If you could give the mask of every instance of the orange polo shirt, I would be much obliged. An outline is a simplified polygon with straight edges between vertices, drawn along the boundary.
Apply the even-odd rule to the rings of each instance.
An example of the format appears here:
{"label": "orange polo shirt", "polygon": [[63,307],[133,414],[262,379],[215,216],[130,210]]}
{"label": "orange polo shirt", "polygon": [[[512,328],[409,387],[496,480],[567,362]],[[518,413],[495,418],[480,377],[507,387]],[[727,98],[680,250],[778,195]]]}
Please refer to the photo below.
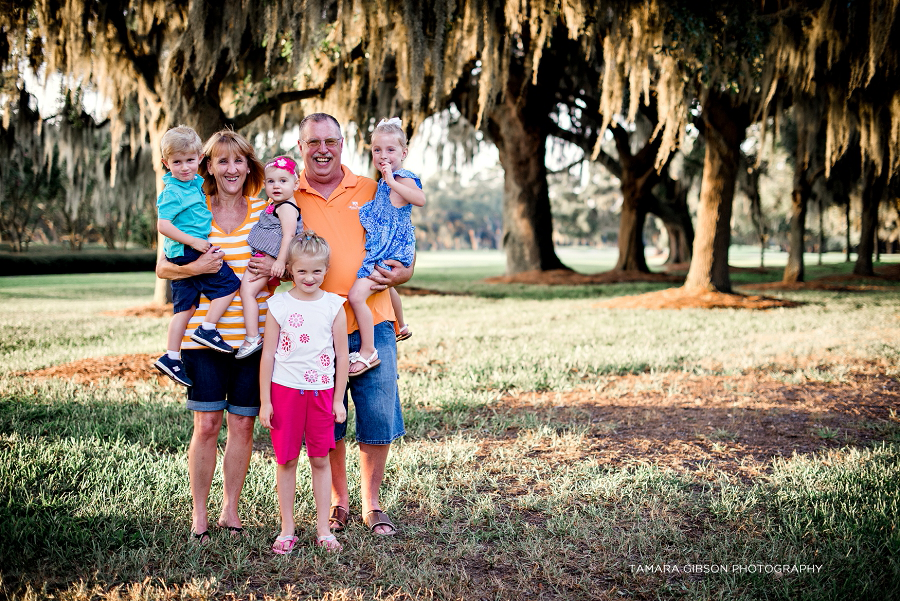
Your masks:
{"label": "orange polo shirt", "polygon": [[[378,184],[372,179],[355,175],[343,164],[343,180],[327,199],[309,185],[304,172],[299,175],[299,187],[294,196],[301,213],[304,228],[312,230],[327,241],[331,250],[330,264],[321,289],[346,297],[357,278],[357,273],[365,256],[365,231],[359,221],[358,211],[361,206],[374,199]],[[369,297],[367,303],[372,311],[375,324],[395,319],[389,293],[386,289]],[[356,331],[358,327],[355,316],[349,303],[345,303],[348,321],[348,332]]]}

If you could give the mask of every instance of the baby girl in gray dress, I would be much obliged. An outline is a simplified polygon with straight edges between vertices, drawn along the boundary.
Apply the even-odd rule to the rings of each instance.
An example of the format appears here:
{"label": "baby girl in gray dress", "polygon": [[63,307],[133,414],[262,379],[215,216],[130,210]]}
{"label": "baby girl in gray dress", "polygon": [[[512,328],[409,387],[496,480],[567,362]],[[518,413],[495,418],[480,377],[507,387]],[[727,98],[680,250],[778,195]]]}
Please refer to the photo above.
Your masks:
{"label": "baby girl in gray dress", "polygon": [[[248,242],[255,256],[269,255],[275,259],[270,275],[273,278],[280,278],[284,275],[287,250],[291,240],[303,230],[299,208],[292,202],[294,193],[299,185],[297,163],[289,157],[279,156],[265,164],[265,190],[271,202],[252,229],[248,237]],[[242,302],[244,322],[246,326],[246,336],[236,355],[237,360],[251,355],[262,348],[262,337],[259,333],[258,324],[258,304],[254,302]],[[268,278],[261,278],[251,281],[248,276],[242,279],[240,291],[241,299],[254,298],[266,287]]]}

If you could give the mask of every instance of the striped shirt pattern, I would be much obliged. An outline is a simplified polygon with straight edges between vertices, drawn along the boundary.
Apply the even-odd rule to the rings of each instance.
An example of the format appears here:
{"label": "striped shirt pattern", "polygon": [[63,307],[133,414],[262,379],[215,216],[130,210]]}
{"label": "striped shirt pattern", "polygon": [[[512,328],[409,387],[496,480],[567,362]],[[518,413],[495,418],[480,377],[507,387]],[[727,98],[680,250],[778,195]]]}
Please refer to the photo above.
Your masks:
{"label": "striped shirt pattern", "polygon": [[[247,243],[247,238],[251,229],[267,206],[267,201],[248,197],[248,215],[244,222],[228,234],[225,234],[213,220],[208,240],[214,246],[219,246],[225,254],[224,259],[238,277],[242,277],[250,260],[252,251]],[[238,292],[225,313],[216,326],[223,339],[234,348],[239,347],[246,333],[242,311],[242,300]],[[190,334],[202,323],[209,307],[209,301],[205,296],[201,296],[200,303],[189,323],[182,341],[182,349],[207,348],[189,339]],[[259,303],[259,332],[263,334],[267,311],[266,301],[273,292],[265,288],[256,296]]]}

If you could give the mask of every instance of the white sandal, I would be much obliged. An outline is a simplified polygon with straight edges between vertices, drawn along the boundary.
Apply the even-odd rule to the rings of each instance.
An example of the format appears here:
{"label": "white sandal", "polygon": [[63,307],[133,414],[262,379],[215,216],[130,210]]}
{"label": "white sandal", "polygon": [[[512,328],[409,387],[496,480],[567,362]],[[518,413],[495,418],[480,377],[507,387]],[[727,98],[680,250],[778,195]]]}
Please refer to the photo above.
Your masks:
{"label": "white sandal", "polygon": [[349,354],[349,361],[351,366],[355,363],[359,362],[364,363],[366,367],[355,372],[350,371],[348,376],[353,377],[358,376],[378,366],[381,362],[378,356],[377,348],[368,359],[362,357],[359,352],[353,352]]}
{"label": "white sandal", "polygon": [[263,339],[262,335],[258,335],[254,337],[249,337],[245,336],[244,341],[236,353],[235,358],[238,359],[243,359],[262,349]]}

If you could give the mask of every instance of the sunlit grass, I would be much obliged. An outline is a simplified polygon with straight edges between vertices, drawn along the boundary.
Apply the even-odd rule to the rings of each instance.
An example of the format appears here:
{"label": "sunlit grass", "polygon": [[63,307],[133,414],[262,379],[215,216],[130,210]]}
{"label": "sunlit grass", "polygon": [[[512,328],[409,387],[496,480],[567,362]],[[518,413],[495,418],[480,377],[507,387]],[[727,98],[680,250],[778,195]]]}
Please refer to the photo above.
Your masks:
{"label": "sunlit grass", "polygon": [[[130,387],[115,379],[84,384],[19,377],[19,372],[81,358],[151,351],[161,348],[167,319],[105,317],[99,312],[147,303],[153,289],[152,273],[0,279],[0,535],[0,595],[26,598],[109,599],[218,598],[443,599],[588,598],[793,599],[889,598],[900,594],[900,471],[900,420],[893,414],[861,424],[880,443],[776,460],[769,474],[749,481],[700,463],[696,472],[679,472],[639,459],[615,469],[580,451],[621,427],[614,420],[591,428],[576,413],[564,418],[524,410],[499,412],[491,409],[503,395],[588,389],[613,398],[638,392],[663,398],[681,393],[671,374],[731,374],[755,370],[791,385],[847,383],[859,368],[897,377],[900,325],[896,292],[785,294],[808,303],[798,308],[757,312],[730,310],[637,311],[593,308],[594,298],[569,298],[570,292],[541,289],[532,299],[443,296],[406,297],[403,302],[415,336],[400,345],[401,391],[408,435],[392,447],[381,501],[401,527],[396,538],[374,538],[358,523],[358,451],[350,445],[350,484],[355,521],[342,539],[346,550],[336,557],[312,550],[314,512],[308,470],[300,466],[296,508],[301,541],[295,556],[277,559],[268,551],[278,526],[273,484],[275,467],[265,432],[260,427],[240,509],[249,537],[236,540],[214,531],[212,544],[201,549],[187,541],[190,502],[185,451],[192,431],[180,389],[152,381]],[[714,564],[820,564],[821,574],[637,574],[632,566]],[[416,273],[439,286],[488,286],[471,280],[496,269],[492,258],[473,253],[471,269],[440,275],[459,256],[422,255]],[[705,435],[722,449],[741,439],[735,429],[717,428]],[[815,424],[808,434],[843,445],[843,428]],[[222,479],[217,473],[209,511],[217,515]],[[640,381],[625,383],[613,375],[643,373]]]}

